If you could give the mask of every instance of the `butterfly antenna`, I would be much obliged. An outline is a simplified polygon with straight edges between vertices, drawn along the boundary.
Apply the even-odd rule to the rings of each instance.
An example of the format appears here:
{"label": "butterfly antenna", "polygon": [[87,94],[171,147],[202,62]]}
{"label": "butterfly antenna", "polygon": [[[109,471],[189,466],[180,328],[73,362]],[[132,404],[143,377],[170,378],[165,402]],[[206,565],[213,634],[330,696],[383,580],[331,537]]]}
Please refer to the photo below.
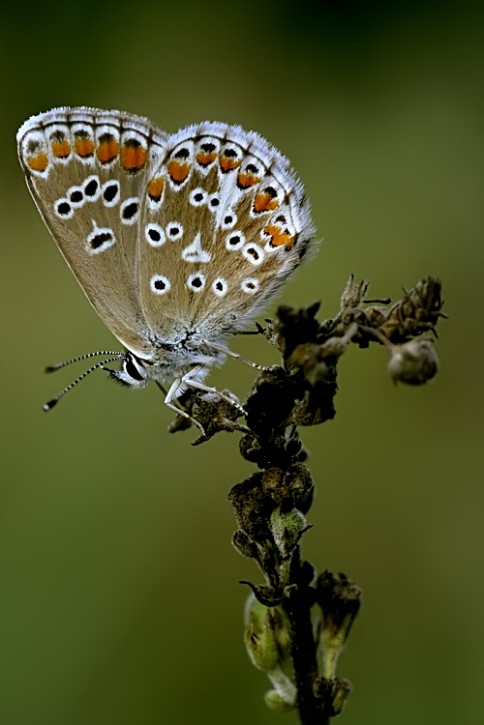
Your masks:
{"label": "butterfly antenna", "polygon": [[[88,359],[95,357],[104,356],[115,356],[119,355],[123,356],[124,354],[117,351],[97,351],[84,354],[71,359],[53,364],[45,367],[44,372],[47,373],[53,372],[72,364]],[[119,359],[115,357],[114,359]]]}
{"label": "butterfly antenna", "polygon": [[[75,387],[89,375],[96,370],[103,367],[107,364],[124,358],[124,353],[118,352],[112,353],[113,356],[105,359],[103,361],[99,362],[92,366],[84,372],[77,378],[60,391],[55,397],[43,405],[43,410],[47,412],[55,406],[63,396]],[[98,353],[90,353],[74,360],[59,364],[60,368],[61,367],[73,362],[97,355]],[[53,367],[54,370],[58,368]]]}

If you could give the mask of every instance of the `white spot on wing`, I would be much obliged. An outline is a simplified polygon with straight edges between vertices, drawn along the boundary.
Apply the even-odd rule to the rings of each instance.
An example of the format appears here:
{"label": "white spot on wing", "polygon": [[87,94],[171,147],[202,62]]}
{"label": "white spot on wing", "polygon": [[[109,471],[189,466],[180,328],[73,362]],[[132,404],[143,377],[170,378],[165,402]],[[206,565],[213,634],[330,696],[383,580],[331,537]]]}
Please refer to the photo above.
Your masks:
{"label": "white spot on wing", "polygon": [[201,235],[198,231],[190,245],[183,249],[181,257],[184,261],[192,263],[207,263],[211,261],[211,254],[202,248],[201,241]]}
{"label": "white spot on wing", "polygon": [[205,286],[206,280],[204,275],[198,272],[188,276],[187,282],[187,287],[192,291],[196,292],[200,292]]}
{"label": "white spot on wing", "polygon": [[259,281],[255,278],[247,278],[242,281],[241,285],[241,289],[244,293],[249,294],[255,294],[259,290],[260,286]]}
{"label": "white spot on wing", "polygon": [[228,284],[226,280],[221,277],[216,278],[212,284],[212,290],[216,296],[221,297],[225,296],[228,290]]}
{"label": "white spot on wing", "polygon": [[229,212],[224,212],[223,217],[222,215],[221,225],[220,225],[223,230],[227,230],[233,228],[237,221],[237,217],[235,213],[231,210],[227,211]]}
{"label": "white spot on wing", "polygon": [[82,187],[78,186],[72,186],[66,191],[66,196],[71,206],[75,209],[79,208],[83,206],[85,202],[84,192]]}
{"label": "white spot on wing", "polygon": [[245,238],[244,234],[240,231],[234,231],[226,237],[225,245],[227,250],[232,251],[238,251],[244,246],[245,242]]}
{"label": "white spot on wing", "polygon": [[96,175],[92,175],[87,177],[83,183],[82,188],[87,201],[96,201],[99,197],[101,193],[101,187],[99,179]]}
{"label": "white spot on wing", "polygon": [[242,254],[249,262],[255,266],[259,266],[263,262],[264,258],[264,253],[262,249],[257,244],[253,243],[248,243],[242,250]]}
{"label": "white spot on wing", "polygon": [[168,238],[172,241],[176,241],[182,237],[184,232],[183,225],[177,221],[173,221],[166,225],[166,234]]}
{"label": "white spot on wing", "polygon": [[168,278],[163,275],[156,274],[151,277],[150,282],[150,287],[152,292],[157,295],[162,295],[168,292],[171,288],[171,284]]}
{"label": "white spot on wing", "polygon": [[86,237],[86,249],[89,254],[98,254],[103,252],[115,244],[116,240],[112,229],[95,227],[93,231]]}
{"label": "white spot on wing", "polygon": [[54,204],[54,210],[58,217],[64,220],[67,220],[72,218],[74,214],[74,210],[68,199],[64,198],[59,198]]}
{"label": "white spot on wing", "polygon": [[207,201],[207,192],[201,188],[197,188],[191,192],[189,198],[190,204],[196,207],[201,206]]}
{"label": "white spot on wing", "polygon": [[118,204],[120,199],[120,185],[118,180],[112,179],[104,183],[102,187],[102,193],[104,206],[108,207],[112,207]]}
{"label": "white spot on wing", "polygon": [[159,225],[155,223],[151,223],[146,225],[145,230],[145,238],[148,243],[153,247],[160,247],[166,242],[166,237],[163,228]]}
{"label": "white spot on wing", "polygon": [[216,212],[220,206],[220,195],[217,193],[213,193],[209,198],[208,203],[208,207],[209,207],[211,211]]}
{"label": "white spot on wing", "polygon": [[123,202],[120,208],[120,219],[122,223],[128,225],[132,225],[136,223],[138,219],[139,213],[139,197],[130,197]]}

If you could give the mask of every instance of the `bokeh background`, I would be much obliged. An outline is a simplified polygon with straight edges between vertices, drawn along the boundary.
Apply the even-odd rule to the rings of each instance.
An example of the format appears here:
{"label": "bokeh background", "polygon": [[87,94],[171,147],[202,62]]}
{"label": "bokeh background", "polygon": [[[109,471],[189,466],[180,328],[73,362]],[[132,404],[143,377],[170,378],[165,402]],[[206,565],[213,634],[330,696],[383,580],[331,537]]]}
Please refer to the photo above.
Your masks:
{"label": "bokeh background", "polygon": [[[1,276],[0,659],[0,721],[5,725],[108,725],[296,723],[296,716],[271,713],[263,705],[266,678],[250,666],[242,645],[242,614],[246,592],[237,581],[258,578],[258,571],[232,549],[233,513],[226,499],[230,486],[254,470],[237,455],[237,436],[221,435],[199,449],[189,446],[195,433],[167,434],[171,417],[155,388],[136,395],[109,384],[101,373],[83,384],[46,417],[40,405],[77,374],[75,369],[44,378],[44,364],[116,344],[76,285],[29,198],[15,155],[15,129],[30,115],[60,104],[114,107],[149,116],[168,132],[202,119],[219,119],[257,129],[290,157],[305,183],[324,245],[284,291],[282,301],[302,305],[321,298],[325,315],[334,314],[348,273],[370,280],[372,296],[395,296],[428,273],[442,278],[449,320],[440,325],[441,374],[423,390],[391,386],[383,349],[351,350],[342,361],[336,420],[303,432],[318,489],[304,554],[319,567],[345,572],[364,588],[364,605],[338,669],[356,688],[341,719],[343,725],[474,724],[484,722],[483,426],[482,278],[483,274],[483,14],[481,2],[362,3],[291,1],[272,3],[118,2],[89,5],[22,2],[2,10],[0,54],[2,111],[0,121],[5,154],[0,177],[2,215]],[[252,380],[251,371],[231,360],[210,379],[243,395]],[[263,341],[236,339],[233,348],[258,361],[274,361]]]}

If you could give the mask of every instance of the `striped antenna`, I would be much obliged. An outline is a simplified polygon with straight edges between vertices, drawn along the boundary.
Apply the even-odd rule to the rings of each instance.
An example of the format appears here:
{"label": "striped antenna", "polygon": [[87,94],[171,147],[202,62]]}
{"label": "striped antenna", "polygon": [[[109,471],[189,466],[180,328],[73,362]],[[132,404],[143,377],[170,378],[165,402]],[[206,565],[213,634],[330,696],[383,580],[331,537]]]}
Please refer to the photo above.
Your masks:
{"label": "striped antenna", "polygon": [[[102,368],[107,364],[117,360],[121,360],[125,357],[124,353],[118,351],[111,353],[105,353],[106,354],[110,354],[111,356],[97,363],[88,369],[77,378],[64,388],[52,399],[43,405],[43,410],[47,412],[53,408],[59,401],[62,397],[76,386],[89,375],[96,370]],[[66,365],[91,357],[96,356],[103,353],[89,353],[69,361],[63,363],[59,363],[58,366],[51,366],[45,370],[50,372]]]}
{"label": "striped antenna", "polygon": [[52,365],[46,366],[44,370],[45,373],[50,373],[58,370],[69,365],[88,359],[95,357],[106,356],[115,356],[114,359],[120,359],[116,356],[120,355],[124,357],[124,353],[120,353],[119,351],[97,351],[84,354],[68,360],[56,363]]}

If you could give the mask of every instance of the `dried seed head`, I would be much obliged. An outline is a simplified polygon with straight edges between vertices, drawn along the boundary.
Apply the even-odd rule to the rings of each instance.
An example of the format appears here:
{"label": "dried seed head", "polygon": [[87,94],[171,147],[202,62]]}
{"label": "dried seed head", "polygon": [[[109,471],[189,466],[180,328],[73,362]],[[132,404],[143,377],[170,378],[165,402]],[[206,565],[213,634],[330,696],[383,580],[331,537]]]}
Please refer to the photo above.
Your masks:
{"label": "dried seed head", "polygon": [[424,339],[414,339],[403,344],[392,347],[391,352],[391,357],[388,365],[388,369],[394,383],[401,382],[411,385],[421,385],[427,382],[435,376],[438,370],[439,364],[437,355],[431,341]]}

